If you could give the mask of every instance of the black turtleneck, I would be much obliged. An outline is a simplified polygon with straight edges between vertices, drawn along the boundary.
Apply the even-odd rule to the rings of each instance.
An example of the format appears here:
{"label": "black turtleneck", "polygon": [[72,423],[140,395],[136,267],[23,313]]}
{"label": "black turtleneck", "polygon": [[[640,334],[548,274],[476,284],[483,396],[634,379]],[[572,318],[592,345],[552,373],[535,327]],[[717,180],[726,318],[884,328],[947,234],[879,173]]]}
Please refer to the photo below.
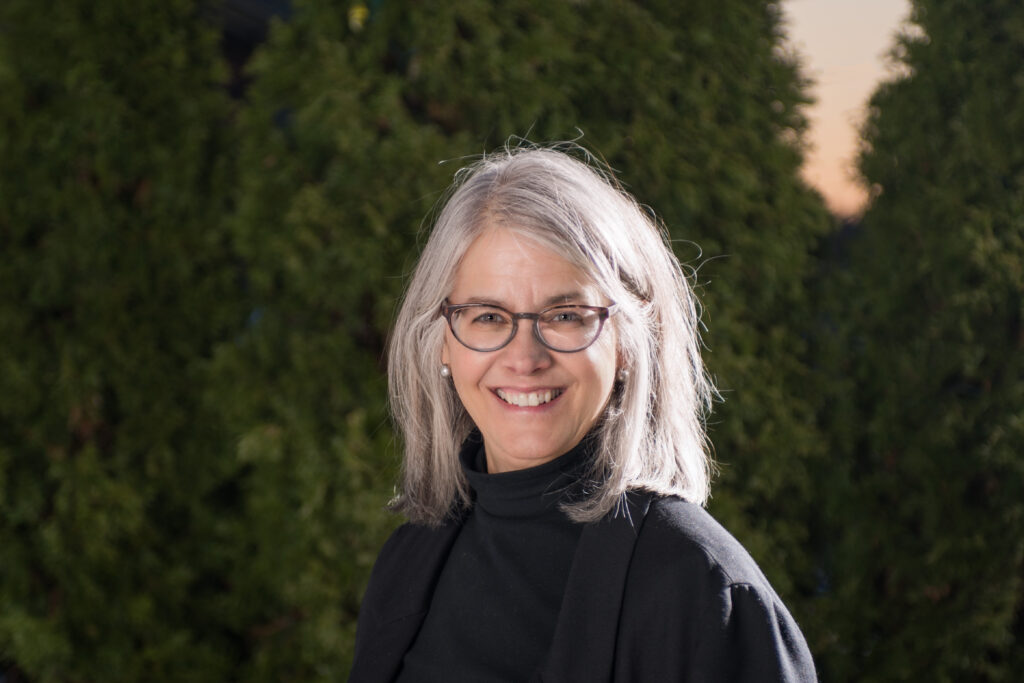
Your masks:
{"label": "black turtleneck", "polygon": [[587,439],[568,453],[535,468],[488,475],[484,450],[478,438],[469,440],[459,456],[474,493],[474,503],[450,553],[435,590],[429,612],[411,649],[406,654],[397,681],[404,683],[467,681],[524,681],[530,678],[549,648],[571,564],[582,526],[570,521],[558,506],[574,493],[588,458]]}

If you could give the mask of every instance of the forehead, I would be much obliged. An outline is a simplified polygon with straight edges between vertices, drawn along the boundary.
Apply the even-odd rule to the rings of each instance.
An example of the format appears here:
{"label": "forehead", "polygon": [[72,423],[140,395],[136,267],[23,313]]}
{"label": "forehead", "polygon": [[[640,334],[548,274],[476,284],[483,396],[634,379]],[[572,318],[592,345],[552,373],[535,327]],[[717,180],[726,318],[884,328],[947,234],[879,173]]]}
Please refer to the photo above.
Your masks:
{"label": "forehead", "polygon": [[599,289],[590,277],[554,249],[514,230],[494,226],[486,228],[471,244],[457,267],[450,299],[455,302],[481,301],[528,307],[563,301],[577,301],[581,303],[592,303]]}

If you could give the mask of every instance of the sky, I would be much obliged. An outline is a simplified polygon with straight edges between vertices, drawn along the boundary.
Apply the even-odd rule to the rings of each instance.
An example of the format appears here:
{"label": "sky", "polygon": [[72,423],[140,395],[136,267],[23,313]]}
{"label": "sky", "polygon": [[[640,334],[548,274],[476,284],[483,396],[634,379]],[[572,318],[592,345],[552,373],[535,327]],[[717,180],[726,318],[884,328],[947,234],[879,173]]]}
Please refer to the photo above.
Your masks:
{"label": "sky", "polygon": [[818,102],[806,110],[811,126],[807,140],[810,144],[803,170],[805,178],[821,191],[831,209],[839,215],[848,216],[858,214],[864,206],[866,192],[854,179],[854,164],[857,147],[857,132],[867,101],[878,82],[891,76],[893,72],[886,57],[898,29],[910,13],[910,0],[783,0],[790,44],[801,56],[804,73],[814,81],[812,93]]}

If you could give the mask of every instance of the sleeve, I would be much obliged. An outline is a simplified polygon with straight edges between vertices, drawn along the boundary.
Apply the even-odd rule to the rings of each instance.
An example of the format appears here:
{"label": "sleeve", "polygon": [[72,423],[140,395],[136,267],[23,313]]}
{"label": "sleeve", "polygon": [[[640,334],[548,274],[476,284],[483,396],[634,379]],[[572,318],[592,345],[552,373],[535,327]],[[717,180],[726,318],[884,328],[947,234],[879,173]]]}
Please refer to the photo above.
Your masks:
{"label": "sleeve", "polygon": [[701,628],[691,662],[692,667],[687,680],[711,681],[799,683],[813,682],[817,680],[813,661],[806,643],[795,621],[772,591],[765,592],[756,585],[742,583],[727,585],[701,619]]}

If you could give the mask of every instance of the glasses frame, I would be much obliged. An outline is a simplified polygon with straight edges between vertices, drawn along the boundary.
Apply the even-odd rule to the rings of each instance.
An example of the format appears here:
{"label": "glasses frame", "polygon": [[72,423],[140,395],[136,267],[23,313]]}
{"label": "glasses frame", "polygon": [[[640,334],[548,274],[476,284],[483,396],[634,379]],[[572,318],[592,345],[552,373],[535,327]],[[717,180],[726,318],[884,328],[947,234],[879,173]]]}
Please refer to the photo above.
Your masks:
{"label": "glasses frame", "polygon": [[[513,312],[499,305],[479,303],[449,304],[446,299],[440,307],[440,315],[446,319],[448,326],[456,340],[470,350],[486,353],[500,350],[512,342],[518,333],[518,324],[520,320],[531,320],[533,336],[542,346],[552,351],[560,353],[574,353],[585,350],[595,343],[601,334],[605,323],[613,312],[616,303],[612,302],[607,306],[595,306],[575,304],[560,304],[544,308],[539,313],[521,312]],[[543,339],[539,327],[539,323],[541,316],[549,312],[561,308],[583,308],[597,313],[599,321],[597,330],[592,340],[580,347],[568,350],[553,347]],[[500,310],[508,314],[512,320],[512,330],[508,338],[501,344],[497,346],[483,349],[471,346],[461,339],[456,332],[452,320],[452,315],[457,312],[472,307],[486,307]]]}

